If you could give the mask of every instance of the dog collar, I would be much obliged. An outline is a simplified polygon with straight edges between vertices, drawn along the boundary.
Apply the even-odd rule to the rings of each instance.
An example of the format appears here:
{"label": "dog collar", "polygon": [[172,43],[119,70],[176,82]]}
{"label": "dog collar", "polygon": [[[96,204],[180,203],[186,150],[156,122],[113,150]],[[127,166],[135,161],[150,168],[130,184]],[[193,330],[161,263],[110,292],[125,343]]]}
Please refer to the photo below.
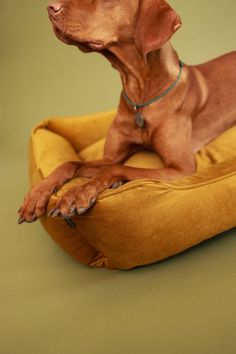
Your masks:
{"label": "dog collar", "polygon": [[139,112],[139,109],[147,106],[159,100],[164,97],[171,91],[175,88],[180,80],[182,73],[184,65],[185,64],[181,61],[179,61],[180,70],[177,78],[172,84],[172,85],[160,94],[154,98],[150,100],[143,103],[136,103],[134,102],[130,99],[124,89],[123,92],[123,96],[128,104],[132,105],[134,109],[135,113],[135,121],[137,125],[141,128],[143,128],[145,124],[145,120],[144,115]]}

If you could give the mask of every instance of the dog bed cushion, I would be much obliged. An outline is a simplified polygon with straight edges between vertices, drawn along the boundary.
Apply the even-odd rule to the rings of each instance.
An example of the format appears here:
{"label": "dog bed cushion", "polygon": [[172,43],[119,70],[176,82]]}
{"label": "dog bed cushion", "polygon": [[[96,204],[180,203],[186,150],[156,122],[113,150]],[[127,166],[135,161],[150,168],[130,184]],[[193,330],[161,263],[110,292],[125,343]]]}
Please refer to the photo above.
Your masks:
{"label": "dog bed cushion", "polygon": [[[54,240],[68,253],[81,263],[95,267],[104,267],[116,269],[128,269],[156,262],[181,252],[201,242],[236,226],[236,125],[222,134],[196,154],[197,172],[192,176],[172,182],[159,182],[152,180],[137,180],[126,183],[117,189],[108,189],[101,193],[95,206],[84,215],[73,217],[76,228],[70,228],[62,218],[53,218],[46,215],[41,218],[42,224]],[[102,157],[106,133],[111,122],[115,115],[115,111],[80,117],[54,118],[42,121],[32,132],[30,144],[30,174],[32,186],[39,182],[59,165],[65,161],[78,160],[88,161]],[[162,161],[155,153],[144,151],[136,154],[126,161],[126,165],[141,167],[158,168],[162,166]],[[77,178],[65,184],[57,194],[51,196],[48,206],[48,211],[55,206],[58,197],[76,183],[83,183],[85,179]]]}

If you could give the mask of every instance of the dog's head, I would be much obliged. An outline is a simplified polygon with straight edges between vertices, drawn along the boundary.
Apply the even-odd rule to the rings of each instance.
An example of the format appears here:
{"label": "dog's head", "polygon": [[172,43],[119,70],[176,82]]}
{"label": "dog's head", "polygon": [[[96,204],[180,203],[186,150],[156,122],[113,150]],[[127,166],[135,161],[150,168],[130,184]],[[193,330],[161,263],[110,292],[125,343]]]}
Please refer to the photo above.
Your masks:
{"label": "dog's head", "polygon": [[81,50],[86,52],[93,51],[99,51],[104,49],[108,49],[110,45],[116,44],[121,45],[126,42],[134,42],[141,54],[145,57],[148,53],[161,47],[170,39],[173,34],[181,25],[180,18],[165,0],[62,0],[49,4],[48,11],[55,33],[59,39],[68,44],[72,44],[78,46]]}

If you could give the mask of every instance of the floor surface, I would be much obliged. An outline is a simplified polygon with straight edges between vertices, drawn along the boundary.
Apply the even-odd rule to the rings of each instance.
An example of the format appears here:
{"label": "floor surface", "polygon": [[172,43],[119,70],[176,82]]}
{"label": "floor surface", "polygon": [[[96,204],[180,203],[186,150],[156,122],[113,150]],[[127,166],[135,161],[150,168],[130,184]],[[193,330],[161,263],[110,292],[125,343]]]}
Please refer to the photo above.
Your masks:
{"label": "floor surface", "polygon": [[132,354],[154,353],[171,354],[179,353],[186,354],[234,354],[236,350],[235,332],[236,328],[236,264],[235,260],[236,240],[236,231],[232,230],[167,261],[130,271],[115,271],[90,269],[77,263],[63,252],[46,234],[39,223],[29,225],[17,226],[15,213],[25,185],[24,175],[26,167],[22,160],[14,160],[5,166],[1,184],[1,195],[5,195],[8,190],[7,202],[1,212],[1,226],[0,295],[1,300],[0,309],[0,353],[5,354],[54,354],[76,353],[91,354],[118,354],[122,352]]}

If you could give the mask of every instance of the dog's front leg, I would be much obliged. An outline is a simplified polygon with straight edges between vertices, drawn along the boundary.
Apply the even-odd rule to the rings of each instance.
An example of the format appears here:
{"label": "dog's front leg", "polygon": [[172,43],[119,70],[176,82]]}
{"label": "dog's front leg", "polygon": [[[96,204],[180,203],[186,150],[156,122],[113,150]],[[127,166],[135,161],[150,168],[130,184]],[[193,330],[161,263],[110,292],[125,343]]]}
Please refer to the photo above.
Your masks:
{"label": "dog's front leg", "polygon": [[19,214],[19,219],[18,223],[20,224],[24,222],[30,223],[35,221],[43,215],[45,214],[48,202],[50,197],[53,193],[59,189],[68,181],[74,178],[79,176],[84,177],[91,177],[97,174],[99,170],[101,170],[114,163],[112,160],[106,159],[101,160],[88,162],[70,161],[64,163],[55,169],[51,174],[46,177],[38,184],[31,189],[24,199],[23,203],[21,207],[18,212]]}
{"label": "dog's front leg", "polygon": [[39,184],[32,188],[25,198],[21,208],[19,210],[19,219],[18,223],[20,224],[24,222],[33,222],[45,214],[50,196],[52,195],[54,191],[59,189],[68,181],[76,177],[86,177],[90,178],[96,176],[100,172],[112,165],[119,163],[126,159],[126,157],[133,153],[137,149],[132,147],[128,141],[118,132],[111,128],[107,138],[105,149],[104,158],[100,160],[88,162],[81,162],[77,161],[64,163],[57,168],[48,176],[39,183]]}
{"label": "dog's front leg", "polygon": [[172,167],[168,167],[161,169],[145,169],[132,167],[121,165],[113,165],[99,172],[96,177],[91,179],[82,185],[76,186],[72,188],[59,199],[56,206],[49,214],[53,216],[71,217],[76,214],[81,215],[94,205],[99,194],[106,189],[111,187],[121,181],[125,182],[140,179],[150,179],[158,181],[170,181],[182,178],[194,172],[190,167],[188,168],[180,169]]}
{"label": "dog's front leg", "polygon": [[59,216],[66,218],[74,216],[75,214],[80,215],[84,213],[95,204],[97,198],[99,193],[106,189],[111,187],[114,185],[119,183],[122,179],[116,172],[121,165],[113,165],[97,173],[96,177],[92,178],[83,184],[77,185],[69,189],[58,201],[54,209],[49,212],[49,215],[54,217]]}

